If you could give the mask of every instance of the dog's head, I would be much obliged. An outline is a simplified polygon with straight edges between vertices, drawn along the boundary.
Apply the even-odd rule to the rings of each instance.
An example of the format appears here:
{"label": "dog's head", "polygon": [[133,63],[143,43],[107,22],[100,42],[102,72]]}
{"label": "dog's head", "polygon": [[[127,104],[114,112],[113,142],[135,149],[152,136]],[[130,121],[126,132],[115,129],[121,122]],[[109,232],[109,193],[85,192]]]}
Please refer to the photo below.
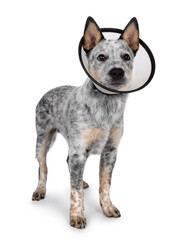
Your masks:
{"label": "dog's head", "polygon": [[91,76],[105,86],[117,90],[126,86],[131,80],[133,65],[133,60],[137,51],[139,47],[139,35],[138,24],[136,18],[132,18],[126,27],[118,40],[106,40],[103,35],[100,29],[92,17],[88,17],[85,27],[84,34],[84,38],[83,47],[87,55],[88,63],[88,70]]}

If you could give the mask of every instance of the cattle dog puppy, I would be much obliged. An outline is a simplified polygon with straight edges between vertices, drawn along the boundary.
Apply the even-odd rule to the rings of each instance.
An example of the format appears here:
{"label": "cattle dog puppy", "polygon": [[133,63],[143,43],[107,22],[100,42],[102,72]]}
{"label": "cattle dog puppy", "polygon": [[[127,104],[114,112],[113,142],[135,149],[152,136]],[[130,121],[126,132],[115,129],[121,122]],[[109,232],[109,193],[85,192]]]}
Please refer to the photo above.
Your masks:
{"label": "cattle dog puppy", "polygon": [[[45,198],[46,192],[47,171],[46,156],[55,139],[57,132],[61,133],[67,141],[69,147],[67,160],[70,174],[71,189],[70,200],[70,225],[76,228],[85,228],[86,220],[84,213],[83,198],[83,189],[89,186],[83,179],[83,174],[87,158],[91,154],[100,154],[100,169],[99,173],[100,179],[99,193],[100,205],[104,214],[108,217],[120,217],[120,212],[112,203],[110,197],[110,189],[112,173],[116,160],[118,145],[123,133],[123,118],[127,94],[106,94],[97,89],[93,82],[88,78],[83,85],[79,87],[71,86],[64,86],[58,87],[46,93],[39,102],[36,108],[36,127],[37,133],[36,156],[39,163],[39,180],[37,188],[33,194],[32,199],[38,201]],[[88,17],[85,26],[83,48],[86,53],[88,61],[89,72],[94,77],[98,76],[99,82],[103,85],[118,90],[129,83],[131,80],[133,65],[133,60],[139,47],[139,33],[137,19],[133,17],[123,31],[119,39],[115,40],[106,40],[97,24],[92,17]]]}

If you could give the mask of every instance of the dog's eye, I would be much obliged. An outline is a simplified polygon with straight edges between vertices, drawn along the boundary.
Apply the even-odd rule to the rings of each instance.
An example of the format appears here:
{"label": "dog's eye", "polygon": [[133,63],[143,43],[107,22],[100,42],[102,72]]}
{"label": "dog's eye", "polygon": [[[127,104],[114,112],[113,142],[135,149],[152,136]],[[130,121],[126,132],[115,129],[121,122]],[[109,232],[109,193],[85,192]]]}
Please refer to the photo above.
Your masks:
{"label": "dog's eye", "polygon": [[124,54],[123,57],[123,58],[125,61],[129,61],[130,60],[130,56],[128,54]]}
{"label": "dog's eye", "polygon": [[105,61],[107,58],[105,55],[101,54],[96,58],[100,61]]}

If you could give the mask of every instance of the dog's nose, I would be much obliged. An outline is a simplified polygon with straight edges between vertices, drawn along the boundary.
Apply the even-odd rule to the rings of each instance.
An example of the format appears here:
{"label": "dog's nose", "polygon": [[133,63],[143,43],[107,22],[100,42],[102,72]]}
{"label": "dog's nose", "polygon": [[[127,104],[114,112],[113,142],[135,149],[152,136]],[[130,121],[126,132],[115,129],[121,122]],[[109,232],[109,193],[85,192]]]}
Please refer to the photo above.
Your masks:
{"label": "dog's nose", "polygon": [[114,80],[119,80],[123,78],[124,74],[124,70],[120,68],[114,68],[109,71],[109,76]]}

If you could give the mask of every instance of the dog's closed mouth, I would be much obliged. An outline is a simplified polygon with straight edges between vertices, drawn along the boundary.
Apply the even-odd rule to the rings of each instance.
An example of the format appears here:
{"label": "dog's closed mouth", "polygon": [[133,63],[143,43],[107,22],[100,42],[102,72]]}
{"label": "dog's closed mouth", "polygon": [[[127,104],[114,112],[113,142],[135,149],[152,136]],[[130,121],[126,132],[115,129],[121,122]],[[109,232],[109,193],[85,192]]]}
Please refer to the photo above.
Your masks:
{"label": "dog's closed mouth", "polygon": [[117,87],[120,86],[124,85],[126,82],[126,81],[121,79],[120,81],[118,80],[111,80],[111,85],[116,87],[117,85]]}

